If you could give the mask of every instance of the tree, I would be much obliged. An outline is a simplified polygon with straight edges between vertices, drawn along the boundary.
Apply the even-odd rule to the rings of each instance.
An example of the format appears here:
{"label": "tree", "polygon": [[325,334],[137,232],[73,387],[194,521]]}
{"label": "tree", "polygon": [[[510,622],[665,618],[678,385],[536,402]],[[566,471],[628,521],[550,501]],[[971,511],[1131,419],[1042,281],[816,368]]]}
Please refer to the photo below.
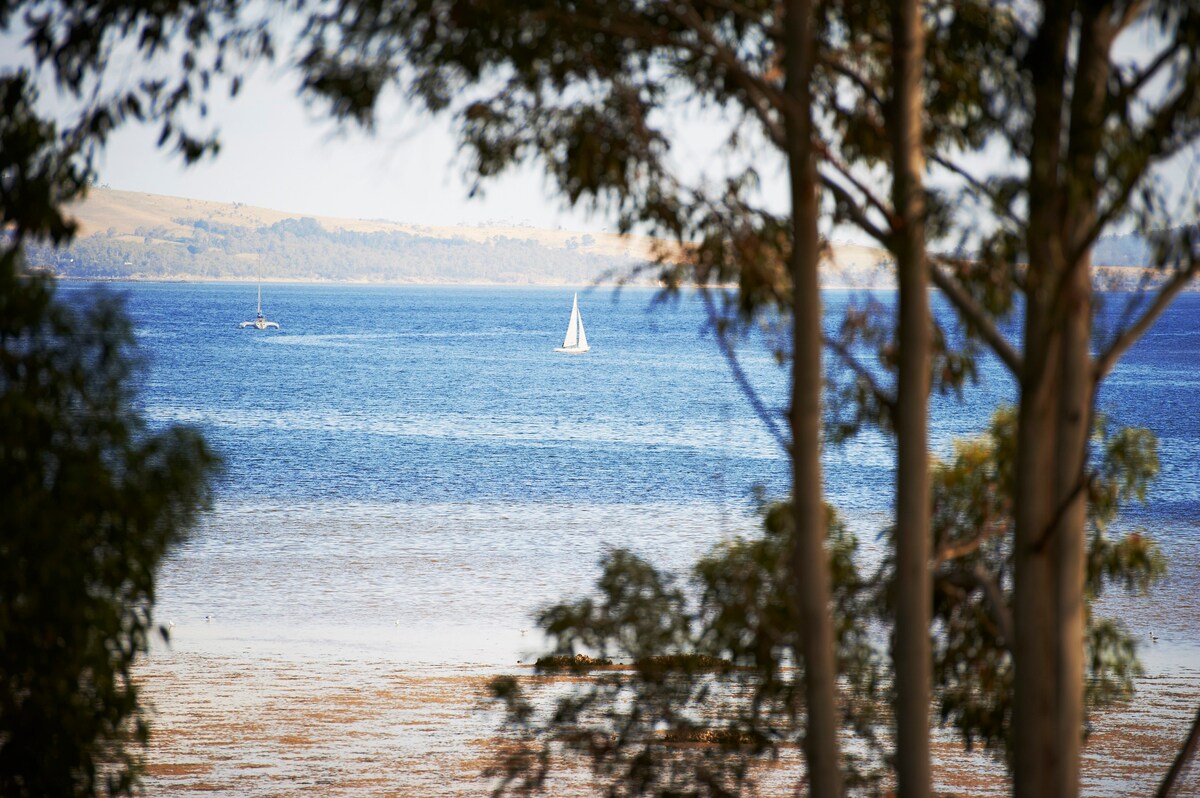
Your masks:
{"label": "tree", "polygon": [[66,309],[43,279],[18,277],[10,267],[0,274],[0,524],[0,743],[0,794],[7,796],[75,796],[132,794],[138,771],[138,750],[149,734],[130,669],[149,644],[155,572],[170,548],[180,541],[205,501],[215,460],[196,433],[177,428],[150,435],[131,406],[132,332],[116,303],[103,299],[84,311]]}
{"label": "tree", "polygon": [[[4,230],[0,251],[0,794],[7,796],[77,796],[133,794],[139,774],[139,749],[149,734],[130,669],[149,643],[156,570],[169,550],[182,539],[206,501],[216,461],[197,434],[177,427],[151,434],[130,404],[137,365],[131,329],[116,301],[99,298],[88,309],[71,309],[55,298],[52,285],[42,276],[22,274],[21,247],[30,237],[65,243],[75,230],[62,205],[84,193],[91,177],[90,153],[111,129],[105,111],[93,107],[64,135],[41,114],[30,75],[17,71],[0,74],[0,208]],[[84,72],[102,62],[79,36],[53,54],[61,76],[80,87]],[[30,10],[31,41],[39,48],[63,20]],[[122,9],[109,9],[112,25],[129,18]],[[84,19],[67,17],[67,29],[87,28]],[[6,30],[15,9],[6,5],[0,19]]]}
{"label": "tree", "polygon": [[898,793],[902,798],[928,796],[932,788],[929,745],[932,660],[930,642],[932,599],[928,431],[932,318],[929,307],[925,233],[923,88],[922,79],[925,66],[925,36],[920,4],[915,0],[894,3],[891,19],[892,96],[890,106],[892,177],[892,203],[896,218],[893,241],[898,284],[896,426],[896,577],[894,586],[896,607],[893,651],[896,685],[896,764]]}
{"label": "tree", "polygon": [[[1015,502],[1014,658],[1016,669],[1013,724],[1015,791],[1018,796],[1077,796],[1084,707],[1085,586],[1087,554],[1086,493],[1093,474],[1089,464],[1089,436],[1099,384],[1118,358],[1149,326],[1169,301],[1197,273],[1198,257],[1193,241],[1186,239],[1173,262],[1158,261],[1172,272],[1144,315],[1092,358],[1091,246],[1109,225],[1125,217],[1153,218],[1153,168],[1194,144],[1200,111],[1196,33],[1200,26],[1196,4],[1047,2],[1031,31],[1019,24],[1011,56],[1015,80],[1009,92],[998,92],[994,112],[1016,118],[999,128],[1010,150],[1027,163],[1024,178],[995,177],[971,183],[996,211],[1003,232],[982,248],[989,275],[1023,294],[1025,311],[1023,352],[1001,343],[993,322],[968,301],[958,304],[969,324],[981,331],[1011,368],[1020,385]],[[1144,64],[1121,63],[1113,47],[1121,33],[1139,26],[1156,32],[1158,51]],[[1168,78],[1166,91],[1150,87],[1157,78]],[[1022,251],[1029,262],[1024,268],[1011,256]],[[1139,209],[1133,199],[1137,191],[1149,200]]]}
{"label": "tree", "polygon": [[[972,3],[900,4],[889,18],[885,4],[840,2],[767,4],[714,2],[540,5],[515,11],[490,4],[429,1],[384,14],[349,2],[316,17],[314,43],[303,61],[311,90],[340,100],[339,113],[367,119],[391,58],[412,68],[412,92],[435,110],[452,109],[456,92],[474,93],[461,107],[464,137],[482,179],[525,157],[541,156],[567,199],[609,202],[626,228],[636,225],[671,234],[692,255],[690,275],[701,282],[736,278],[743,319],[772,306],[790,315],[792,394],[790,417],[798,622],[815,636],[801,645],[808,683],[809,764],[814,795],[837,793],[837,780],[815,768],[837,748],[830,723],[829,635],[823,632],[827,595],[819,551],[819,441],[811,424],[819,415],[819,307],[813,282],[821,188],[832,201],[833,219],[849,220],[895,252],[901,284],[898,393],[874,383],[871,370],[858,370],[871,411],[895,427],[901,461],[897,546],[903,555],[897,583],[916,588],[898,612],[897,658],[901,722],[910,735],[920,728],[929,540],[918,540],[927,505],[922,474],[927,364],[950,366],[949,385],[970,370],[937,333],[928,338],[920,264],[960,312],[964,327],[1009,366],[1020,387],[1017,433],[1014,623],[1006,643],[1016,664],[1013,733],[1017,794],[1076,794],[1082,733],[1087,553],[1085,494],[1090,479],[1089,436],[1098,380],[1197,270],[1192,245],[1164,249],[1185,255],[1148,311],[1092,361],[1090,250],[1098,235],[1123,218],[1149,219],[1131,199],[1149,185],[1155,167],[1193,143],[1197,132],[1195,12],[1191,4],[1045,1],[1026,19],[1019,8]],[[671,141],[656,119],[679,84],[687,94],[730,108],[783,156],[791,184],[791,211],[779,218],[755,206],[743,180],[732,179],[715,195],[672,174],[662,158]],[[923,161],[935,163],[985,208],[997,233],[979,233],[978,221],[955,218],[946,193],[926,192],[921,180]],[[1162,47],[1144,62],[1120,62],[1112,48],[1119,34],[1134,25],[1153,29]],[[999,145],[1024,167],[981,177],[963,165],[970,156]],[[973,241],[970,261],[928,257],[924,224],[944,241],[956,234]],[[928,753],[917,748],[902,758],[906,794],[925,794]],[[1026,330],[1019,349],[1001,335],[996,322],[1012,310],[1020,293]],[[921,41],[926,34],[964,56],[922,58]],[[892,203],[877,195],[870,174],[881,167],[892,177]],[[347,101],[337,87],[342,80],[369,88]],[[934,87],[921,124],[921,78]]]}

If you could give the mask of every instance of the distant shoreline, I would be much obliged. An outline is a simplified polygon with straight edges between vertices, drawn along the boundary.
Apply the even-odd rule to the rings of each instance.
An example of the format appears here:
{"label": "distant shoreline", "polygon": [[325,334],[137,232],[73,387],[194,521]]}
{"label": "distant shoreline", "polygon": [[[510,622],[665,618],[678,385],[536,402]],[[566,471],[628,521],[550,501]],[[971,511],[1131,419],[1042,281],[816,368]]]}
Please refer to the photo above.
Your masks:
{"label": "distant shoreline", "polygon": [[[246,278],[232,277],[211,278],[194,276],[180,277],[153,277],[133,276],[111,277],[85,277],[42,271],[56,281],[76,283],[224,284],[235,285],[255,285],[259,284],[368,287],[477,288],[560,288],[577,290],[639,288],[661,289],[665,287],[660,281],[638,280],[621,283],[610,281],[594,283],[572,282],[532,282],[466,281],[345,280],[285,277]],[[895,285],[880,285],[841,283],[820,285],[822,291],[867,291],[895,293],[897,289]],[[1152,293],[1157,286],[1111,287],[1096,286],[1094,290],[1099,293],[1119,294]],[[1183,293],[1200,293],[1200,279],[1184,287]],[[709,288],[734,289],[734,283]],[[696,286],[689,284],[682,288],[695,290]],[[929,286],[930,293],[938,293],[936,287]]]}

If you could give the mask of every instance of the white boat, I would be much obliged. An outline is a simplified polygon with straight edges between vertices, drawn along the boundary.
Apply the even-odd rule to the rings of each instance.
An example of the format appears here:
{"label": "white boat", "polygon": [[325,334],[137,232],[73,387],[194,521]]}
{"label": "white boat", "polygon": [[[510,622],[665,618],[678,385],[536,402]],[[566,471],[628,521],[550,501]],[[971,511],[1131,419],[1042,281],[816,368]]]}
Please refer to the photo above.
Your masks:
{"label": "white boat", "polygon": [[271,328],[279,329],[280,325],[276,322],[266,320],[261,308],[261,285],[258,286],[258,303],[256,319],[252,321],[245,321],[240,324],[240,328],[253,327],[260,330]]}
{"label": "white boat", "polygon": [[582,354],[588,352],[590,348],[588,344],[582,320],[578,306],[578,297],[575,293],[572,310],[565,338],[562,347],[556,348],[555,352],[574,354]]}

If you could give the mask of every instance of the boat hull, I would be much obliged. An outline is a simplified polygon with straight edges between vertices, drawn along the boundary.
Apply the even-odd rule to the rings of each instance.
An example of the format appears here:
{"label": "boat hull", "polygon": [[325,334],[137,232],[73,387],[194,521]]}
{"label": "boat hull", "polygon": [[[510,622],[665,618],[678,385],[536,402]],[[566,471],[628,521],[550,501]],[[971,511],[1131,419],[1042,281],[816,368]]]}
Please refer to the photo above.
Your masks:
{"label": "boat hull", "polygon": [[554,350],[556,353],[573,354],[583,354],[590,351],[590,347],[559,347]]}

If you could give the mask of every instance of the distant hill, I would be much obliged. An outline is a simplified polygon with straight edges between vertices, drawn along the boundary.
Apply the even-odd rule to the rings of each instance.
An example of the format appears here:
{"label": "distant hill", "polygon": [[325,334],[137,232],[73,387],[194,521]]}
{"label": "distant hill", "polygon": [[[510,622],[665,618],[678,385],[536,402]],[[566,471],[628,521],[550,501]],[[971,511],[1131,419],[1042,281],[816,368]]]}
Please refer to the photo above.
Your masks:
{"label": "distant hill", "polygon": [[[34,245],[27,251],[31,265],[67,277],[90,279],[193,279],[337,281],[405,283],[579,284],[612,280],[642,270],[636,282],[654,283],[659,270],[652,265],[657,241],[643,237],[517,227],[479,226],[420,226],[391,221],[308,216],[234,203],[223,203],[93,187],[85,200],[70,209],[80,226],[79,236],[67,250]],[[866,246],[838,245],[823,275],[827,285],[864,287],[891,284],[891,273],[886,252]]]}
{"label": "distant hill", "polygon": [[[79,235],[67,250],[35,245],[27,249],[30,265],[65,277],[87,279],[249,280],[405,283],[452,283],[574,285],[608,282],[637,273],[634,282],[655,283],[659,270],[653,263],[655,252],[666,245],[646,237],[500,226],[421,226],[392,221],[310,216],[249,206],[93,187],[85,200],[69,208],[79,225]],[[820,279],[825,287],[889,288],[895,285],[891,255],[878,248],[834,242]],[[1148,260],[1148,246],[1137,236],[1104,237],[1096,244],[1096,284],[1108,289],[1137,288],[1145,271],[1139,267]]]}
{"label": "distant hill", "polygon": [[512,227],[426,227],[388,221],[315,217],[244,205],[93,188],[85,200],[69,209],[81,227],[77,239],[65,250],[34,246],[28,252],[31,265],[68,277],[100,279],[253,279],[377,282],[589,283],[608,274],[626,274],[648,262],[653,241],[641,238]]}

